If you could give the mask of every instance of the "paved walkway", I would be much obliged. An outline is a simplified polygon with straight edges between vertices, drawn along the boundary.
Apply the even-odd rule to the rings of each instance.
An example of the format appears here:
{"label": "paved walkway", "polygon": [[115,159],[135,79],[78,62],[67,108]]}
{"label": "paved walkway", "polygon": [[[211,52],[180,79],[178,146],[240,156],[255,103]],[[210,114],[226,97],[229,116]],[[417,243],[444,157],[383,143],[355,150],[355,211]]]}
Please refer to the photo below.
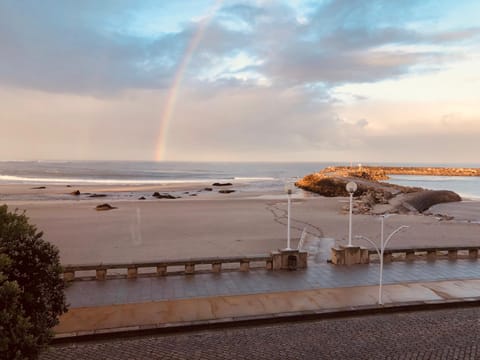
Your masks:
{"label": "paved walkway", "polygon": [[[257,294],[335,288],[340,288],[377,285],[379,281],[379,264],[349,266],[335,266],[330,264],[314,265],[309,264],[309,268],[305,270],[275,272],[263,270],[253,270],[249,272],[223,272],[219,274],[206,273],[188,276],[182,275],[175,275],[163,277],[152,277],[133,279],[115,279],[104,281],[82,281],[74,282],[67,290],[67,300],[73,308],[137,303],[167,300],[187,299],[220,296]],[[434,261],[393,262],[384,266],[384,284],[393,284],[440,281],[447,280],[480,279],[480,260],[438,260]]]}

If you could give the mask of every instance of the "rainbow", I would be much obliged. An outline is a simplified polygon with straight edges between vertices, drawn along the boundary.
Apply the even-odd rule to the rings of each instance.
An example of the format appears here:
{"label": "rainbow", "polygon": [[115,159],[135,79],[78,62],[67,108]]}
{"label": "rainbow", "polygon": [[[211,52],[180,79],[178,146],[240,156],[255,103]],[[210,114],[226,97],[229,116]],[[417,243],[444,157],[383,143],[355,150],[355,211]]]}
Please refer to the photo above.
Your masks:
{"label": "rainbow", "polygon": [[166,159],[167,137],[170,123],[173,116],[181,84],[187,68],[191,60],[194,53],[202,39],[206,29],[223,1],[224,0],[217,0],[213,6],[209,10],[207,16],[202,19],[190,41],[183,57],[176,71],[170,88],[168,93],[162,113],[158,137],[156,145],[155,158],[156,161],[163,161]]}

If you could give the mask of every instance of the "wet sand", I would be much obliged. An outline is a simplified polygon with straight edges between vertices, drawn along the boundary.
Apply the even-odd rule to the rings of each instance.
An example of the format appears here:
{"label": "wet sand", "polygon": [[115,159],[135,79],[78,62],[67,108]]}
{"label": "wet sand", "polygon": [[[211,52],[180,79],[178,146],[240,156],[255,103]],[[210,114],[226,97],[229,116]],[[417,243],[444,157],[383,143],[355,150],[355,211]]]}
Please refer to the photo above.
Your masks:
{"label": "wet sand", "polygon": [[[164,191],[189,192],[198,191],[198,184],[179,184],[166,187],[152,186],[132,187],[92,186],[80,188],[80,192],[107,193],[107,198],[93,198],[64,196],[68,191],[78,189],[61,186],[49,186],[45,189],[32,190],[28,185],[0,186],[0,203],[6,203],[10,209],[25,209],[32,223],[45,233],[44,238],[59,246],[62,264],[85,264],[105,262],[124,262],[214,256],[229,256],[266,253],[286,246],[286,196],[280,193],[256,194],[245,192],[237,192],[230,194],[219,194],[217,189],[211,192],[199,192],[196,197],[186,196],[175,200],[149,198],[145,200],[136,200],[141,192],[147,194],[153,191]],[[480,202],[460,202],[437,205],[431,213],[457,213],[458,219],[446,221],[433,216],[419,215],[395,215],[386,219],[386,235],[401,225],[411,226],[391,240],[390,247],[478,245],[479,224],[466,221],[467,214],[473,219],[480,210]],[[341,208],[348,202],[347,198],[304,197],[301,192],[297,192],[292,203],[292,244],[295,248],[305,227],[312,236],[333,238],[337,244],[347,244],[348,216]],[[374,240],[379,238],[380,222],[378,217],[367,215],[353,215],[353,234],[366,236]],[[132,194],[132,200],[115,200],[110,194],[126,191]],[[102,203],[109,203],[118,208],[110,211],[96,211],[95,206]],[[32,192],[40,192],[42,200],[33,200]],[[21,198],[13,194],[27,194]]]}

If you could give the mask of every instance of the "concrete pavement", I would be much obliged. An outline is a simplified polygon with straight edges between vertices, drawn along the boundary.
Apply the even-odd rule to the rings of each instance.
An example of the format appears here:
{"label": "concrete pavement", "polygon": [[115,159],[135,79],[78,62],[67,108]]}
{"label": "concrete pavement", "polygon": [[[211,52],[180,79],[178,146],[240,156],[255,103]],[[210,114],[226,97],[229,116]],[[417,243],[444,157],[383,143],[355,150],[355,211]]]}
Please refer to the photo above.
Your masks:
{"label": "concrete pavement", "polygon": [[[324,264],[310,264],[307,270],[273,272],[264,270],[254,270],[247,273],[239,272],[225,272],[218,274],[197,274],[189,276],[181,275],[132,279],[120,279],[103,281],[75,281],[67,291],[67,298],[71,305],[70,311],[62,316],[60,325],[56,328],[57,336],[62,337],[110,332],[160,328],[198,324],[286,316],[294,314],[309,314],[342,311],[349,309],[378,308],[378,264],[358,265],[347,267]],[[476,260],[438,260],[433,262],[422,261],[385,263],[384,274],[384,304],[389,307],[408,304],[435,303],[480,299],[480,263]]]}

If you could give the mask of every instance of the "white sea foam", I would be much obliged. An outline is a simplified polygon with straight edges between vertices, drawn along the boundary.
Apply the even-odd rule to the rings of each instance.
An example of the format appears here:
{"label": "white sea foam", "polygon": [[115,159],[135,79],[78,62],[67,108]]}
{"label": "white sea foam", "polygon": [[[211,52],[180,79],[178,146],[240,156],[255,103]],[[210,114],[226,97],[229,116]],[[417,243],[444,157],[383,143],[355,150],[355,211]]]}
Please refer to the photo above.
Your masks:
{"label": "white sea foam", "polygon": [[56,178],[24,177],[5,175],[0,175],[0,182],[15,183],[64,183],[87,184],[103,184],[126,185],[133,184],[131,185],[152,184],[165,184],[188,183],[202,183],[211,182],[211,180],[199,179],[166,180],[162,179],[149,180],[129,179],[96,179],[74,178]]}
{"label": "white sea foam", "polygon": [[[151,185],[170,184],[188,184],[195,183],[208,184],[218,182],[227,182],[233,180],[228,178],[218,179],[104,179],[70,178],[36,177],[26,177],[7,175],[0,175],[0,182],[12,184],[18,183],[27,184],[36,184],[40,183],[45,184],[93,184],[116,185],[146,185],[153,184]],[[243,178],[235,178],[235,180],[243,182],[250,182],[276,180],[273,178],[250,178],[247,177]]]}

